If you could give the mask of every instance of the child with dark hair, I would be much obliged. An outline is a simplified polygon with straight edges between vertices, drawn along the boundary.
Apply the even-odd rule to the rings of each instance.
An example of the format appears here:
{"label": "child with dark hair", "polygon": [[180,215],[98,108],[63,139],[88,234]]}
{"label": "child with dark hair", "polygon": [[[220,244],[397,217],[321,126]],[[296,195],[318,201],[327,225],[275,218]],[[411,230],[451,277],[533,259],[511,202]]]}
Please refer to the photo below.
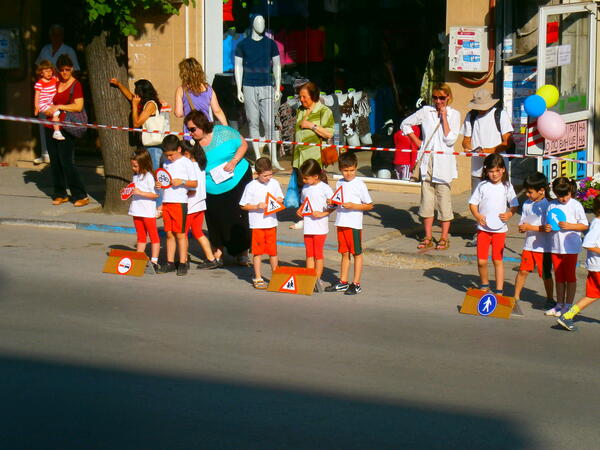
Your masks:
{"label": "child with dark hair", "polygon": [[544,284],[547,300],[545,310],[555,306],[553,295],[552,264],[549,241],[549,235],[545,232],[546,216],[549,204],[547,197],[548,182],[546,176],[538,171],[526,177],[523,185],[527,199],[522,208],[521,219],[519,223],[519,232],[526,233],[525,241],[521,257],[521,264],[515,282],[515,289],[514,296],[518,301],[528,275],[537,267],[538,273]]}
{"label": "child with dark hair", "polygon": [[[363,217],[364,212],[373,209],[373,204],[366,185],[361,179],[356,177],[358,163],[356,155],[352,152],[346,152],[339,156],[338,166],[343,178],[336,183],[334,197],[339,196],[342,204],[337,206],[336,222],[338,242],[338,251],[341,255],[340,281],[325,289],[329,292],[343,292],[347,295],[355,295],[363,291],[360,282],[363,262],[362,247],[362,239]],[[348,283],[351,255],[354,255],[354,271],[352,283]],[[328,200],[329,206],[333,205],[333,200]]]}
{"label": "child with dark hair", "polygon": [[255,164],[256,178],[246,185],[239,204],[243,210],[248,211],[249,223],[252,234],[251,248],[253,257],[254,274],[253,285],[255,289],[266,289],[267,285],[262,276],[261,271],[262,255],[269,255],[270,264],[273,271],[278,267],[277,244],[277,230],[278,222],[276,213],[268,214],[269,195],[275,198],[278,203],[283,203],[283,194],[279,182],[273,178],[272,161],[264,156],[256,160]]}
{"label": "child with dark hair", "polygon": [[150,155],[143,147],[135,151],[131,157],[131,166],[134,173],[132,181],[135,185],[128,214],[132,216],[137,235],[136,251],[141,252],[145,252],[147,235],[150,239],[151,243],[151,263],[155,270],[158,271],[158,258],[160,250],[160,242],[156,222],[156,201],[159,197],[155,187],[155,181],[152,169],[152,163]]}
{"label": "child with dark hair", "polygon": [[595,217],[583,242],[583,247],[587,249],[586,267],[588,271],[585,296],[581,298],[578,302],[560,316],[557,320],[560,325],[570,331],[575,331],[574,318],[577,314],[600,298],[600,197],[596,197],[593,202],[593,210]]}
{"label": "child with dark hair", "polygon": [[[301,165],[299,170],[300,176],[304,184],[301,195],[302,206],[297,210],[297,215],[304,218],[304,240],[306,256],[306,267],[315,269],[317,277],[316,288],[318,292],[322,292],[323,288],[321,278],[324,268],[324,247],[326,238],[329,230],[328,221],[328,217],[332,210],[328,207],[327,202],[333,195],[333,191],[327,183],[327,179],[320,165],[316,160],[311,158],[307,160]],[[311,215],[302,216],[303,211],[306,202],[310,205]]]}
{"label": "child with dark hair", "polygon": [[577,189],[576,182],[566,177],[559,177],[552,182],[552,189],[557,199],[550,201],[548,212],[548,218],[552,220],[553,224],[546,224],[545,229],[550,235],[552,262],[555,274],[556,292],[557,305],[547,310],[544,315],[558,317],[569,310],[574,299],[576,288],[576,267],[578,255],[582,246],[581,232],[588,230],[588,221],[583,206],[573,197]]}
{"label": "child with dark hair", "polygon": [[500,155],[495,153],[487,156],[484,160],[482,180],[475,189],[469,201],[469,207],[472,214],[478,223],[477,242],[477,250],[478,270],[480,277],[480,287],[484,290],[489,290],[488,259],[490,244],[492,248],[492,259],[495,270],[496,287],[492,292],[503,295],[504,276],[503,255],[506,236],[508,229],[506,223],[516,212],[518,205],[516,194],[509,180],[504,161]]}

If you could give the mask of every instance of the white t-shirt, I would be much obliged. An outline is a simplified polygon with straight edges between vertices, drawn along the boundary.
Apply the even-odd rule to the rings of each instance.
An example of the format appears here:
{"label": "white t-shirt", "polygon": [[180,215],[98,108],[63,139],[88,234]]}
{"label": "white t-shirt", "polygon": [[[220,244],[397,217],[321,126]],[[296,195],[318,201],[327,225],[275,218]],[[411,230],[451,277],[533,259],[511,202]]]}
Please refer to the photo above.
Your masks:
{"label": "white t-shirt", "polygon": [[[308,196],[313,211],[323,212],[328,211],[327,200],[333,196],[333,191],[327,183],[319,182],[314,185],[304,185],[301,195],[301,202],[303,203]],[[304,235],[322,235],[327,234],[329,230],[328,221],[328,217],[316,218],[312,216],[304,216]]]}
{"label": "white t-shirt", "polygon": [[[139,217],[156,218],[156,199],[151,199],[137,195],[133,195],[128,214],[132,216]],[[135,183],[135,187],[141,191],[156,194],[157,192],[155,186],[155,179],[151,173],[148,172],[142,175],[137,173],[133,177],[132,182]]]}
{"label": "white t-shirt", "polygon": [[506,184],[499,182],[495,184],[485,180],[478,184],[469,201],[469,204],[478,205],[479,213],[485,217],[487,226],[478,225],[478,229],[486,232],[503,233],[509,231],[506,223],[501,221],[499,214],[506,212],[507,206],[514,207],[518,206],[518,201],[514,189],[510,183]]}
{"label": "white t-shirt", "polygon": [[[551,247],[551,252],[555,254],[578,254],[581,250],[582,244],[581,233],[577,231],[568,230],[550,231]],[[572,198],[566,204],[562,204],[555,199],[550,202],[548,210],[559,209],[565,213],[566,218],[566,222],[573,223],[578,223],[588,225],[588,221],[583,206],[576,200]]]}
{"label": "white t-shirt", "polygon": [[[596,218],[592,222],[591,226],[584,239],[583,244],[583,248],[600,248],[600,219]],[[596,272],[600,272],[600,254],[588,250],[587,253],[586,264],[586,268],[590,271]]]}
{"label": "white t-shirt", "polygon": [[59,48],[56,53],[52,54],[52,44],[48,44],[43,47],[35,62],[36,65],[40,63],[43,59],[49,60],[55,67],[59,57],[63,54],[67,54],[73,63],[73,69],[79,72],[80,68],[75,50],[71,47],[63,43]]}
{"label": "white t-shirt", "polygon": [[[336,192],[341,185],[343,196],[344,203],[371,204],[372,200],[368,192],[366,184],[359,178],[356,177],[350,181],[343,179],[338,180],[336,184]],[[337,206],[337,212],[335,226],[346,227],[357,229],[363,229],[363,211],[347,209],[341,206]]]}
{"label": "white t-shirt", "polygon": [[[168,171],[171,176],[171,179],[180,179],[186,181],[193,181],[197,180],[194,165],[197,165],[187,158],[183,156],[172,162],[168,160],[163,163],[163,168]],[[164,190],[163,199],[163,203],[188,203],[188,189],[182,185],[178,186],[172,186]],[[192,190],[196,188],[188,188]]]}
{"label": "white t-shirt", "polygon": [[196,162],[192,161],[196,178],[198,183],[197,187],[193,195],[188,197],[188,214],[190,214],[206,210],[206,175],[205,171],[201,170],[199,166]]}
{"label": "white t-shirt", "polygon": [[[239,204],[243,206],[248,204],[255,205],[265,202],[268,192],[276,198],[284,198],[279,182],[272,177],[265,185],[256,179],[247,184],[240,200]],[[265,216],[263,209],[249,211],[249,223],[251,229],[267,229],[277,227],[278,223],[276,213]]]}
{"label": "white t-shirt", "polygon": [[[495,120],[495,112],[496,108],[494,107],[483,116],[477,115],[473,125],[473,130],[471,127],[470,113],[467,115],[462,127],[461,132],[465,137],[471,137],[471,142],[473,149],[478,147],[487,148],[496,147],[502,143],[502,135],[514,131],[507,114],[505,110],[502,110],[500,116],[500,126],[501,130],[499,132]],[[471,160],[471,175],[477,177],[481,177],[484,157],[477,157],[473,156]],[[508,168],[508,161],[505,157],[505,164]]]}
{"label": "white t-shirt", "polygon": [[[546,215],[549,205],[549,201],[545,198],[535,202],[528,200],[524,203],[519,224],[527,224],[536,226],[545,225],[546,223]],[[551,252],[551,247],[549,237],[549,233],[537,231],[527,231],[525,237],[524,250],[536,252]]]}

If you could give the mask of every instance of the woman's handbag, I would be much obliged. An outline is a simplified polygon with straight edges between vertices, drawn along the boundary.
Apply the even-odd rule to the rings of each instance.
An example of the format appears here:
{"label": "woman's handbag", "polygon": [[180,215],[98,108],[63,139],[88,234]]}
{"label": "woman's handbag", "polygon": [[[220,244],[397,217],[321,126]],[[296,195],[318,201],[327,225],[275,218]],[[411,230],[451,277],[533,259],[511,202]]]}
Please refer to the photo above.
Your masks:
{"label": "woman's handbag", "polygon": [[292,169],[292,173],[289,180],[287,189],[286,194],[284,200],[284,205],[288,208],[298,208],[300,205],[300,193],[297,180],[297,171]]}
{"label": "woman's handbag", "polygon": [[[333,164],[337,162],[339,157],[338,152],[337,146],[333,145],[330,146],[321,146],[321,158],[322,168]],[[333,138],[328,140],[327,144],[333,144]],[[323,109],[321,109],[320,118],[320,122],[322,122],[322,113]],[[323,145],[324,141],[321,139],[321,144]]]}
{"label": "woman's handbag", "polygon": [[143,127],[145,129],[153,131],[156,130],[160,131],[161,133],[142,132],[142,144],[147,147],[156,146],[161,145],[164,137],[162,133],[165,131],[165,118],[160,114],[160,110],[158,106],[155,101],[150,101],[155,104],[156,110],[154,115],[150,117],[144,122]]}
{"label": "woman's handbag", "polygon": [[[73,122],[86,124],[88,120],[87,114],[84,108],[78,112],[69,111],[65,111],[65,122]],[[87,130],[87,127],[67,126],[63,126],[64,131],[74,137],[79,138],[84,136]],[[69,104],[73,104],[74,88],[76,82],[78,81],[74,81],[70,87]]]}
{"label": "woman's handbag", "polygon": [[424,146],[420,156],[419,156],[411,173],[410,181],[415,182],[422,182],[422,176],[420,167],[424,155],[431,140],[439,128],[441,123],[438,120],[438,123],[431,135],[428,139]]}

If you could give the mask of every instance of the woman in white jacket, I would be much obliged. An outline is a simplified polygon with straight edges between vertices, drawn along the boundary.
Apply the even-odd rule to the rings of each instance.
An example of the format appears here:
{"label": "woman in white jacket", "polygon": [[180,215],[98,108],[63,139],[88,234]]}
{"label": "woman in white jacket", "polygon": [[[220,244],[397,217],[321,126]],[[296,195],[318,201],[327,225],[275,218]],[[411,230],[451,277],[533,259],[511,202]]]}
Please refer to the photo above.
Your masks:
{"label": "woman in white jacket", "polygon": [[[418,245],[419,250],[434,247],[432,232],[435,209],[442,228],[441,236],[435,248],[442,251],[449,247],[449,236],[450,222],[454,218],[451,199],[451,181],[457,177],[457,166],[455,157],[452,153],[460,130],[460,113],[448,105],[452,102],[452,93],[450,87],[445,83],[438,83],[433,87],[432,94],[433,106],[425,106],[404,120],[401,125],[402,130],[419,148],[419,154],[417,162],[420,166],[421,182],[421,197],[419,214],[423,219],[425,235]],[[422,127],[421,139],[415,136],[411,127],[418,124]],[[433,154],[424,152],[425,150],[437,152]]]}

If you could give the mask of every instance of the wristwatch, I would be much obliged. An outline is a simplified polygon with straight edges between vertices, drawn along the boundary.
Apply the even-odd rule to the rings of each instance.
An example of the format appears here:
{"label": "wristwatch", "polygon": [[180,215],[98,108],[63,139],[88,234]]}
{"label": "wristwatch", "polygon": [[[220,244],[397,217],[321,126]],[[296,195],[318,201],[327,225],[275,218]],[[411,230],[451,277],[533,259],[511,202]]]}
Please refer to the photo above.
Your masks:
{"label": "wristwatch", "polygon": [[312,129],[313,131],[317,131],[316,130],[318,126],[317,124],[313,124]]}

